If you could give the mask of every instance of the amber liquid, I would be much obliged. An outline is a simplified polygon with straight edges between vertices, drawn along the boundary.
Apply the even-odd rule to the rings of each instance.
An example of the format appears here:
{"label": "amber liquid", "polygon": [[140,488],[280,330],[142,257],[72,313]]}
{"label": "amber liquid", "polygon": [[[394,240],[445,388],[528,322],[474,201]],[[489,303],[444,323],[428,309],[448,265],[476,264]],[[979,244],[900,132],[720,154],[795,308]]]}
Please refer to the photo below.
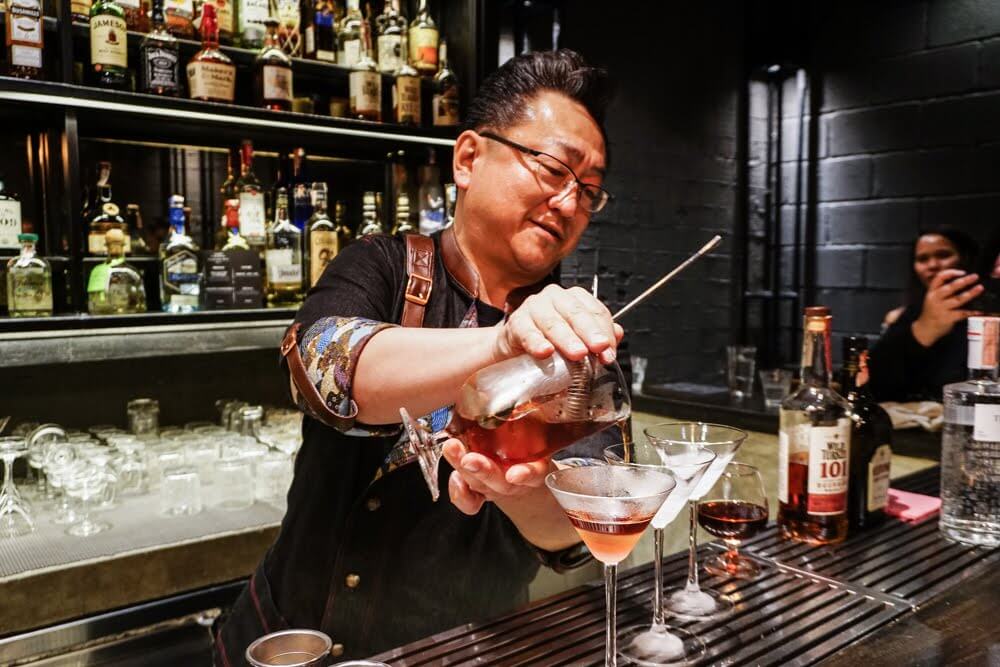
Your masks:
{"label": "amber liquid", "polygon": [[767,524],[767,510],[763,506],[743,501],[722,501],[699,502],[697,513],[699,524],[709,533],[721,539],[742,541],[754,536],[762,530]]}
{"label": "amber liquid", "polygon": [[456,412],[448,428],[450,434],[462,440],[469,450],[486,456],[504,465],[512,465],[546,458],[583,438],[617,424],[611,421],[594,421],[549,423],[541,420],[537,412],[515,420],[501,422],[497,428],[490,429],[480,426],[478,422],[464,418]]}
{"label": "amber liquid", "polygon": [[596,559],[606,564],[615,564],[625,559],[632,551],[652,517],[637,520],[632,518],[614,519],[609,520],[603,517],[599,520],[584,513],[567,513],[568,518],[588,548]]}
{"label": "amber liquid", "polygon": [[821,515],[811,514],[807,511],[808,503],[808,464],[794,460],[794,456],[789,462],[788,481],[788,503],[780,503],[777,521],[783,536],[797,540],[815,544],[828,544],[842,541],[847,535],[848,525],[846,513],[831,515]]}

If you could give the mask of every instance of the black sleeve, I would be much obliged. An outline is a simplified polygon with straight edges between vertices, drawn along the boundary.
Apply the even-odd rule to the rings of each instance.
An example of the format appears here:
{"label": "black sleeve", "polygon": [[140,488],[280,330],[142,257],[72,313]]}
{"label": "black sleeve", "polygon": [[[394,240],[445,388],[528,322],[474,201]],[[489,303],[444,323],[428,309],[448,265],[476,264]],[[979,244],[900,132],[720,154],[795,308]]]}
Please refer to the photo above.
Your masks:
{"label": "black sleeve", "polygon": [[870,352],[869,366],[871,391],[877,401],[903,401],[918,398],[925,383],[925,370],[931,362],[931,348],[924,347],[913,336],[911,326],[919,314],[908,308],[885,332],[873,346]]}

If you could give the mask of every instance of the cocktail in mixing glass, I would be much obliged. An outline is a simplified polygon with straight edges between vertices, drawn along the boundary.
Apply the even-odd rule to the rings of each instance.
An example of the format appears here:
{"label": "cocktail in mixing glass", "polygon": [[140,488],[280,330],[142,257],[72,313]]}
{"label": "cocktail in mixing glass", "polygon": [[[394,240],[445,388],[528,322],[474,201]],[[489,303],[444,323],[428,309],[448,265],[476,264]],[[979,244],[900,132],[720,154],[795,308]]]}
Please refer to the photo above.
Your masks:
{"label": "cocktail in mixing glass", "polygon": [[524,355],[489,366],[472,375],[461,388],[458,401],[450,411],[447,422],[434,431],[415,421],[404,408],[400,412],[412,452],[417,455],[423,473],[434,500],[439,497],[438,468],[444,441],[451,437],[459,438],[469,450],[486,456],[503,466],[543,459],[585,437],[614,425],[623,425],[631,412],[626,382],[617,363],[602,365],[593,355],[573,363],[554,353],[548,359],[540,360]]}

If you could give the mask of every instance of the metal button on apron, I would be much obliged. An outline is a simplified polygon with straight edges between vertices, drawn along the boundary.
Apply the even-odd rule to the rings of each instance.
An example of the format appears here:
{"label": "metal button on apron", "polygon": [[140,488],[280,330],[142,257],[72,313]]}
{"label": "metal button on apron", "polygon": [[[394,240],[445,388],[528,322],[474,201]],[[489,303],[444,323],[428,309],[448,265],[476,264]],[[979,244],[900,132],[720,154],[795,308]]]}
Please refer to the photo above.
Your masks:
{"label": "metal button on apron", "polygon": [[339,657],[344,654],[345,649],[344,645],[340,643],[334,643],[331,648],[330,653],[333,657]]}
{"label": "metal button on apron", "polygon": [[352,573],[346,576],[345,582],[347,587],[351,589],[356,589],[360,584],[360,576]]}
{"label": "metal button on apron", "polygon": [[381,505],[380,499],[376,497],[370,497],[366,503],[366,507],[369,511],[373,512],[379,509]]}

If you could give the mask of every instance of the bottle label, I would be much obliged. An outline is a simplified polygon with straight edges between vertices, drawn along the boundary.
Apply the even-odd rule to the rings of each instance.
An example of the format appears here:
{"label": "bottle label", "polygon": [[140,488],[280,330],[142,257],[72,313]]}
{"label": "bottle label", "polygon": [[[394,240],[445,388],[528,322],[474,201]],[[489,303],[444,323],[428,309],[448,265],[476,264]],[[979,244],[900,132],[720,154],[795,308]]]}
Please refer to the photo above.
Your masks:
{"label": "bottle label", "polygon": [[316,59],[320,61],[329,62],[331,63],[336,62],[336,52],[329,50],[316,49]]}
{"label": "bottle label", "polygon": [[998,356],[1000,352],[1000,322],[995,318],[972,317],[968,319],[968,347],[967,368],[972,369],[991,369],[998,365]]}
{"label": "bottle label", "polygon": [[276,100],[291,101],[293,97],[292,84],[292,73],[290,68],[271,65],[265,65],[263,68],[263,98],[266,100]]}
{"label": "bottle label", "polygon": [[426,235],[430,235],[441,229],[445,226],[444,208],[422,208],[419,213],[419,233]]}
{"label": "bottle label", "polygon": [[338,64],[347,67],[353,67],[360,60],[361,54],[361,39],[353,39],[342,42],[340,52],[341,56]]}
{"label": "bottle label", "polygon": [[141,9],[141,5],[140,0],[117,0],[117,4],[119,4],[123,9],[132,10],[137,10]]}
{"label": "bottle label", "polygon": [[[107,249],[105,231],[95,231],[88,234],[88,252],[93,255],[103,256],[107,254]],[[131,253],[131,245],[129,236],[125,234],[123,244],[123,251],[126,255]]]}
{"label": "bottle label", "polygon": [[398,34],[380,35],[377,40],[378,60],[380,70],[385,73],[391,73],[395,71],[402,65],[401,54],[401,36]]}
{"label": "bottle label", "polygon": [[396,84],[393,88],[393,104],[396,111],[396,122],[420,125],[421,121],[421,85],[419,77],[404,76],[397,78]]}
{"label": "bottle label", "polygon": [[178,87],[178,53],[174,50],[153,47],[147,50],[144,55],[146,80],[150,88],[159,87],[175,91]]}
{"label": "bottle label", "polygon": [[457,87],[453,86],[449,86],[444,92],[435,94],[432,101],[433,115],[433,122],[434,126],[454,126],[459,124],[459,100]]}
{"label": "bottle label", "polygon": [[234,30],[234,18],[233,5],[231,0],[215,0],[217,20],[220,32],[225,33],[232,34]]}
{"label": "bottle label", "polygon": [[8,14],[10,18],[9,35],[9,41],[29,45],[41,45],[43,40],[42,31],[42,10],[39,0],[12,0],[8,5]]}
{"label": "bottle label", "polygon": [[323,273],[327,264],[338,254],[338,240],[336,231],[327,231],[317,230],[310,233],[310,286],[315,285]]}
{"label": "bottle label", "polygon": [[92,5],[91,0],[71,0],[71,13],[80,16],[89,16]]}
{"label": "bottle label", "polygon": [[200,293],[201,273],[198,263],[197,255],[191,250],[180,250],[164,259],[162,273],[167,302],[174,305],[197,306],[198,297]]}
{"label": "bottle label", "polygon": [[877,448],[868,463],[867,486],[867,510],[871,512],[884,510],[888,502],[888,493],[890,482],[891,459],[892,455],[890,445],[884,444]]}
{"label": "bottle label", "polygon": [[91,48],[91,65],[118,67],[127,68],[127,28],[124,18],[105,14],[92,17],[90,22]]}
{"label": "bottle label", "polygon": [[296,262],[294,250],[290,248],[282,249],[268,249],[265,253],[266,268],[268,281],[273,284],[289,284],[302,283],[302,267],[300,262]]}
{"label": "bottle label", "polygon": [[165,11],[168,24],[175,25],[179,25],[190,24],[194,16],[193,0],[165,0]]}
{"label": "bottle label", "polygon": [[269,5],[268,0],[242,0],[238,14],[240,25],[240,31],[246,39],[255,41],[261,39],[265,32],[265,28],[264,23],[269,19]]}
{"label": "bottle label", "polygon": [[187,69],[190,98],[195,99],[210,99],[230,102],[234,101],[235,85],[235,66],[231,64],[200,61],[188,63]]}
{"label": "bottle label", "polygon": [[850,435],[850,420],[842,417],[835,426],[812,426],[809,430],[809,457],[807,490],[808,494],[807,513],[815,515],[831,515],[845,512],[847,497]]}
{"label": "bottle label", "polygon": [[974,406],[973,440],[987,442],[1000,442],[1000,404],[989,404],[981,403]]}
{"label": "bottle label", "polygon": [[47,277],[45,270],[40,267],[23,267],[14,270],[9,277],[13,287],[11,295],[12,300],[9,306],[10,312],[21,311],[51,311],[53,307],[53,302],[50,282]]}
{"label": "bottle label", "polygon": [[11,44],[11,64],[15,66],[38,68],[42,68],[42,49],[38,47],[34,47],[15,44]]}
{"label": "bottle label", "polygon": [[414,67],[423,71],[437,70],[438,62],[438,46],[439,36],[436,28],[418,27],[412,27],[409,33],[409,42],[410,60]]}
{"label": "bottle label", "polygon": [[239,196],[240,205],[239,210],[239,228],[241,235],[248,239],[255,238],[262,238],[265,234],[265,215],[263,194],[259,192],[242,192]]}
{"label": "bottle label", "polygon": [[378,72],[362,71],[351,71],[349,79],[350,101],[352,112],[379,112],[381,108],[381,76]]}
{"label": "bottle label", "polygon": [[22,233],[21,204],[19,201],[11,199],[0,199],[0,248],[11,249],[19,249],[21,244],[16,237]]}

